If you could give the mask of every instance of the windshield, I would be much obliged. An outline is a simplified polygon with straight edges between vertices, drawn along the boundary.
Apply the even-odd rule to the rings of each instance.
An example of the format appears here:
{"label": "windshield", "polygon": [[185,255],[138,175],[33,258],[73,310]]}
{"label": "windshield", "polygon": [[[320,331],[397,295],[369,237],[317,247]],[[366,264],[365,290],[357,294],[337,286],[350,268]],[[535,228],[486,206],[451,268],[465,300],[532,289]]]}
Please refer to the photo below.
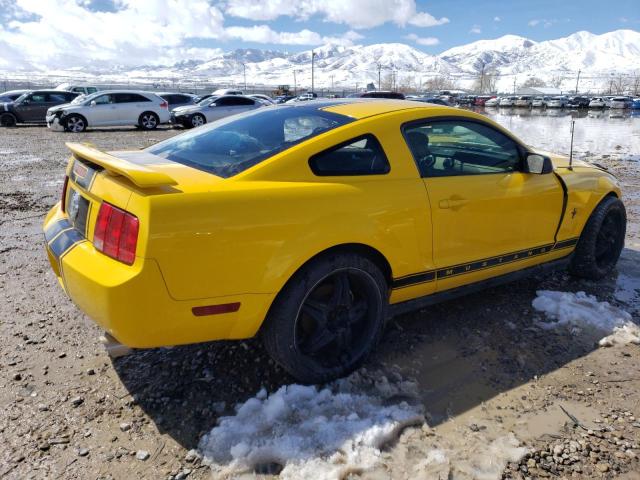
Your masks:
{"label": "windshield", "polygon": [[78,96],[71,101],[71,104],[78,104],[86,100],[87,96],[87,95],[82,94]]}
{"label": "windshield", "polygon": [[25,99],[30,95],[30,92],[26,92],[28,93],[24,93],[14,100],[15,104],[16,103],[22,102]]}
{"label": "windshield", "polygon": [[231,177],[303,141],[352,121],[349,117],[322,111],[315,107],[274,106],[273,108],[258,110],[225,118],[183,134],[166,140],[146,149],[148,152],[169,160],[202,170],[224,178]]}
{"label": "windshield", "polygon": [[218,96],[213,96],[204,99],[198,102],[198,105],[203,106],[208,106],[218,98]]}

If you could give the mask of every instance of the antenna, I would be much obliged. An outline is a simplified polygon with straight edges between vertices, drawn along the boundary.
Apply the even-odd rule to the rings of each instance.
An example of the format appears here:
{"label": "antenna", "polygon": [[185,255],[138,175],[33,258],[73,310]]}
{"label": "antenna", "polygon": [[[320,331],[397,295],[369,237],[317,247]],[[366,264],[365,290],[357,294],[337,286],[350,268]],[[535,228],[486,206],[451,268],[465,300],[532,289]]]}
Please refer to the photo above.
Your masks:
{"label": "antenna", "polygon": [[572,169],[573,148],[574,133],[575,121],[575,120],[572,119],[571,124],[571,139],[570,146],[569,165],[569,169]]}

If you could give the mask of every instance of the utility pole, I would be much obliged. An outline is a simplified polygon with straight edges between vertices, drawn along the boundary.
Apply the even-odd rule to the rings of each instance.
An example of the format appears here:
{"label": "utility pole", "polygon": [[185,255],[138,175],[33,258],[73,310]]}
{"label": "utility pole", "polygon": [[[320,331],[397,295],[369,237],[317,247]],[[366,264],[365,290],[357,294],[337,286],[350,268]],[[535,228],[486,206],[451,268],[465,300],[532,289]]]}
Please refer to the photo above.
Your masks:
{"label": "utility pole", "polygon": [[242,63],[243,68],[244,86],[244,92],[246,95],[247,89],[246,72],[246,64],[244,63]]}
{"label": "utility pole", "polygon": [[480,78],[480,93],[484,93],[484,76],[485,64],[486,63],[482,62]]}
{"label": "utility pole", "polygon": [[297,85],[296,72],[295,67],[293,71],[294,81],[294,95],[297,96]]}
{"label": "utility pole", "polygon": [[377,91],[381,90],[381,71],[382,67],[381,63],[377,63],[378,75],[378,86]]}
{"label": "utility pole", "polygon": [[579,70],[578,73],[576,83],[575,94],[577,95],[578,93],[581,70]]}
{"label": "utility pole", "polygon": [[516,83],[517,77],[514,76],[513,87],[513,93],[515,96],[516,90]]}
{"label": "utility pole", "polygon": [[332,75],[330,76],[331,80],[331,90],[333,93],[334,87],[334,75]]}
{"label": "utility pole", "polygon": [[311,61],[312,70],[311,75],[311,91],[313,94],[314,90],[314,61],[316,54],[314,50],[312,50]]}

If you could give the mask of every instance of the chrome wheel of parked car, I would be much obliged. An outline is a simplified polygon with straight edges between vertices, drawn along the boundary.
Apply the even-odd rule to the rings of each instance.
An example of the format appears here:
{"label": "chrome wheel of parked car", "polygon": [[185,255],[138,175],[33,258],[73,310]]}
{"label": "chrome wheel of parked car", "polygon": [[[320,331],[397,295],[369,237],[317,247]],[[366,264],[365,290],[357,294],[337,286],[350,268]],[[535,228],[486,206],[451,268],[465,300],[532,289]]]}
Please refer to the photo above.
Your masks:
{"label": "chrome wheel of parked car", "polygon": [[157,115],[152,112],[146,112],[140,115],[139,123],[140,127],[146,130],[150,130],[155,129],[158,125],[159,121]]}
{"label": "chrome wheel of parked car", "polygon": [[82,132],[86,129],[86,125],[87,127],[85,120],[81,116],[77,115],[70,115],[65,121],[65,127],[68,131],[76,133]]}
{"label": "chrome wheel of parked car", "polygon": [[190,122],[192,127],[198,127],[203,125],[207,122],[203,115],[199,114],[194,114],[191,118]]}
{"label": "chrome wheel of parked car", "polygon": [[306,383],[319,383],[345,375],[357,368],[376,344],[382,333],[387,303],[387,284],[379,268],[369,258],[349,253],[339,253],[316,259],[301,269],[283,291],[274,304],[263,331],[263,338],[267,349],[276,361],[299,380]]}

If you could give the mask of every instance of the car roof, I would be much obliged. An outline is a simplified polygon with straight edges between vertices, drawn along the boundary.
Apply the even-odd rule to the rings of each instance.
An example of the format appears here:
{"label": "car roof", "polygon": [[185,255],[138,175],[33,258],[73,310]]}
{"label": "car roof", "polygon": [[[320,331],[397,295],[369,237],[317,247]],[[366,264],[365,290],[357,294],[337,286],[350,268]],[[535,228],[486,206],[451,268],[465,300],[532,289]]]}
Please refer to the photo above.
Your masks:
{"label": "car roof", "polygon": [[361,119],[377,115],[403,110],[420,108],[424,109],[435,108],[450,108],[434,104],[430,105],[424,102],[407,100],[368,98],[340,98],[342,99],[318,100],[312,100],[304,102],[286,104],[294,108],[312,108],[346,116],[356,119]]}
{"label": "car roof", "polygon": [[148,93],[153,93],[160,96],[165,95],[182,95],[191,97],[195,97],[196,95],[190,93],[182,92],[157,92],[153,91],[155,92],[145,92]]}

